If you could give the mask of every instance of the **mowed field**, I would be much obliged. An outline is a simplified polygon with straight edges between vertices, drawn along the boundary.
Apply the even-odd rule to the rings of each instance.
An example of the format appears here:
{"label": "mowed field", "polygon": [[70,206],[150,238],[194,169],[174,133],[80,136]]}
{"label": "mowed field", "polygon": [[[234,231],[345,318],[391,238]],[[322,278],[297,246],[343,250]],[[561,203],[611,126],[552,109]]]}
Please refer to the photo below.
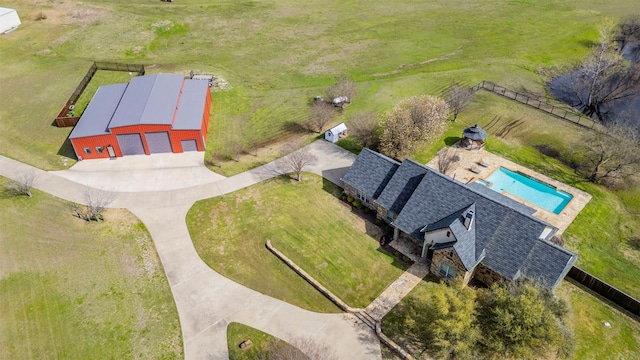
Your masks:
{"label": "mowed field", "polygon": [[[69,203],[34,189],[33,197],[14,196],[3,190],[0,197],[0,359],[175,359],[183,356],[181,331],[177,312],[164,271],[147,230],[132,214],[125,210],[108,210],[105,214],[106,222],[88,223],[74,216]],[[8,181],[0,176],[0,188],[4,189]]]}
{"label": "mowed field", "polygon": [[[145,63],[148,72],[178,72],[186,74],[191,70],[217,74],[228,81],[230,87],[214,95],[208,152],[225,148],[233,137],[251,137],[263,142],[307,119],[309,99],[334,82],[337,77],[346,76],[358,82],[358,96],[344,116],[363,109],[383,112],[408,96],[425,93],[438,94],[450,81],[472,84],[488,79],[518,88],[541,92],[539,68],[571,62],[585,55],[596,36],[596,24],[606,16],[617,17],[633,9],[633,1],[523,1],[497,2],[488,0],[361,2],[329,1],[229,1],[187,0],[165,3],[155,0],[66,0],[54,3],[40,0],[6,0],[2,6],[16,8],[24,23],[19,29],[0,38],[0,153],[45,169],[59,169],[73,164],[72,156],[64,144],[71,129],[51,126],[53,119],[94,60]],[[45,20],[35,21],[40,13],[47,16]]]}

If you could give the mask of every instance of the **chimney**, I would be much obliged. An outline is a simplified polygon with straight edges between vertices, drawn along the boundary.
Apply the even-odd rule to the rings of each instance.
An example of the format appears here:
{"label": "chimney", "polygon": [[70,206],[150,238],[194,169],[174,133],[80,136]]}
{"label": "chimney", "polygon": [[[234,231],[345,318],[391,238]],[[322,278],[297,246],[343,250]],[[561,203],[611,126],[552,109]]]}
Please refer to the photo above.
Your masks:
{"label": "chimney", "polygon": [[467,212],[464,217],[464,225],[468,231],[470,229],[474,219],[474,212],[471,210]]}

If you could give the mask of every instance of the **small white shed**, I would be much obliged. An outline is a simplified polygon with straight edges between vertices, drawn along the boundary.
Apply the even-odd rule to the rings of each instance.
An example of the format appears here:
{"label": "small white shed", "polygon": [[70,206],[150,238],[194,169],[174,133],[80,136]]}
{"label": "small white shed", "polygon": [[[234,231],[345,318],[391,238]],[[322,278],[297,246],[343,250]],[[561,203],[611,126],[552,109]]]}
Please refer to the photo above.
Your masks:
{"label": "small white shed", "polygon": [[347,127],[345,123],[343,122],[330,129],[325,132],[325,140],[334,143],[336,142],[343,137],[347,136]]}
{"label": "small white shed", "polygon": [[5,34],[10,32],[16,29],[21,23],[20,19],[15,9],[6,8],[0,7],[0,32]]}

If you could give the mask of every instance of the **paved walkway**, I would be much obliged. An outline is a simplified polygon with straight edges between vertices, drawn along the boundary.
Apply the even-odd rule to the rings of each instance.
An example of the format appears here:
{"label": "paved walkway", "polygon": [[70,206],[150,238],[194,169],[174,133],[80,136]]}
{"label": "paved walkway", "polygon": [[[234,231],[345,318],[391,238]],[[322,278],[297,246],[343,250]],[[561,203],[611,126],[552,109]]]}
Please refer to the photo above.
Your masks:
{"label": "paved walkway", "polygon": [[395,306],[416,286],[420,283],[424,277],[428,274],[429,270],[423,262],[415,262],[412,266],[407,269],[401,276],[385,289],[382,294],[377,297],[374,301],[365,308],[365,312],[375,319],[377,321],[381,321],[384,316]]}
{"label": "paved walkway", "polygon": [[[226,336],[227,323],[235,321],[262,330],[289,342],[299,338],[305,338],[330,347],[340,359],[381,359],[379,342],[372,332],[359,327],[354,316],[347,314],[322,314],[311,312],[251,290],[220,275],[207,266],[196,253],[184,220],[187,212],[195,201],[232,192],[281,174],[281,167],[277,161],[232,177],[190,186],[185,182],[180,183],[185,187],[177,189],[172,179],[162,176],[162,170],[153,171],[145,170],[146,174],[155,178],[154,190],[138,191],[133,184],[121,184],[125,187],[117,192],[107,184],[103,188],[114,199],[110,207],[127,208],[142,220],[150,232],[165,270],[176,303],[181,325],[186,359],[228,359]],[[85,204],[86,191],[91,191],[96,177],[103,176],[87,170],[83,176],[62,176],[57,172],[46,172],[4,157],[0,157],[0,175],[16,180],[25,172],[34,173],[37,178],[34,187],[66,200]],[[323,141],[316,141],[308,147],[320,159],[310,170],[337,183],[356,157],[336,146]]]}

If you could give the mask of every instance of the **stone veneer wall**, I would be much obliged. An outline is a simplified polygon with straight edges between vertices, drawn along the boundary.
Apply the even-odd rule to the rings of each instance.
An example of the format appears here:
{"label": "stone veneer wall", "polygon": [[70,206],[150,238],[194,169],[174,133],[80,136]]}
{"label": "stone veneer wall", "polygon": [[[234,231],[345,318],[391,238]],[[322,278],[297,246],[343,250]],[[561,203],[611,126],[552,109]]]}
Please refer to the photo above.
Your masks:
{"label": "stone veneer wall", "polygon": [[506,279],[502,275],[488,268],[481,263],[476,266],[473,277],[478,280],[489,286],[495,282],[500,281]]}
{"label": "stone veneer wall", "polygon": [[456,272],[456,277],[463,276],[465,284],[471,277],[468,273],[464,266],[462,262],[453,248],[446,248],[434,251],[430,268],[430,271],[437,276],[441,276],[439,271],[442,263],[445,263],[450,266],[454,268]]}
{"label": "stone veneer wall", "polygon": [[346,194],[354,199],[358,201],[364,206],[373,209],[371,210],[376,210],[376,204],[374,200],[375,199],[369,198],[369,203],[366,203],[360,200],[357,195],[358,195],[358,190],[354,187],[346,183],[343,183],[343,189]]}
{"label": "stone veneer wall", "polygon": [[345,193],[349,196],[354,197],[352,198],[357,199],[357,191],[355,188],[348,184],[347,183],[343,183],[343,189]]}

